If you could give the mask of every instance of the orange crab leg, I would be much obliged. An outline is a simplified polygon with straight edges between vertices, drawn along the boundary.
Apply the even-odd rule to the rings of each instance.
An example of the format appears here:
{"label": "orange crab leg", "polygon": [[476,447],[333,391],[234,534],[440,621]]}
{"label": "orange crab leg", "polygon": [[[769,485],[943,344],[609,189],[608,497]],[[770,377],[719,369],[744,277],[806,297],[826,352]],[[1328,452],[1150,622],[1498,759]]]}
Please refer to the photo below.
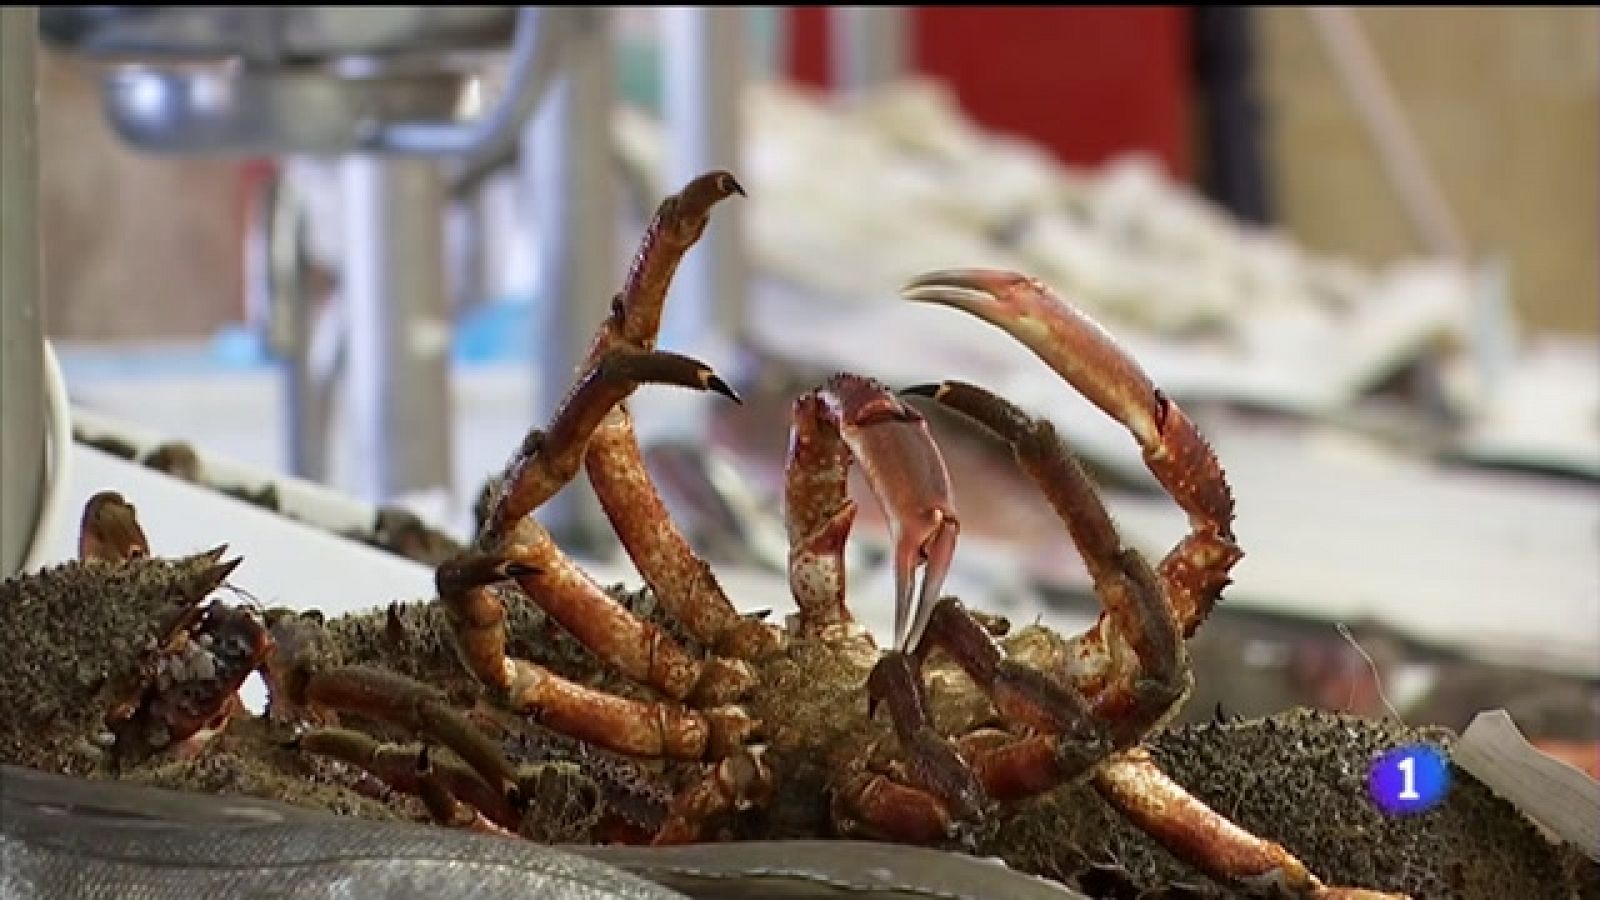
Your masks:
{"label": "orange crab leg", "polygon": [[836,786],[833,819],[840,831],[847,835],[863,833],[870,837],[926,846],[937,845],[948,840],[960,830],[945,802],[929,791],[901,783],[884,774],[856,766],[847,771]]}
{"label": "orange crab leg", "polygon": [[678,354],[618,347],[594,360],[559,406],[547,430],[532,430],[508,466],[502,489],[492,505],[485,536],[492,544],[574,478],[591,436],[602,420],[625,398],[645,383],[672,385],[719,393],[737,402],[738,396],[707,364]]}
{"label": "orange crab leg", "polygon": [[699,241],[708,223],[711,210],[716,204],[733,195],[745,196],[745,192],[730,172],[715,170],[694,178],[680,192],[664,199],[658,207],[636,252],[611,322],[596,338],[589,358],[609,351],[617,340],[639,349],[650,349],[657,336],[670,282],[687,250]]}
{"label": "orange crab leg", "polygon": [[646,469],[631,417],[620,407],[601,424],[589,446],[585,467],[592,487],[625,550],[667,614],[682,625],[691,637],[720,655],[745,660],[760,660],[777,647],[781,639],[776,627],[738,613],[707,563],[693,550],[671,518]]}
{"label": "orange crab leg", "polygon": [[468,664],[485,682],[505,691],[513,678],[505,652],[503,602],[490,585],[511,577],[533,601],[608,667],[635,682],[652,687],[673,700],[689,699],[706,706],[728,703],[744,693],[754,681],[754,673],[744,661],[715,658],[703,661],[690,654],[658,625],[642,619],[606,593],[590,576],[563,554],[547,531],[530,517],[517,523],[498,555],[465,554],[438,567],[435,581]]}
{"label": "orange crab leg", "polygon": [[462,660],[476,678],[491,688],[502,692],[510,688],[515,671],[506,652],[506,610],[501,594],[494,586],[509,579],[522,565],[506,558],[479,555],[449,559],[435,570],[435,580],[439,601],[445,610]]}
{"label": "orange crab leg", "polygon": [[512,659],[513,679],[506,700],[513,711],[537,716],[541,723],[561,733],[634,757],[698,760],[719,757],[735,751],[754,730],[755,724],[739,706],[726,706],[704,711],[696,711],[677,703],[629,699],[577,684],[527,660]]}
{"label": "orange crab leg", "polygon": [[604,663],[631,680],[655,688],[673,700],[693,699],[699,706],[731,701],[745,692],[755,679],[747,662],[714,658],[703,662],[690,654],[655,623],[643,620],[606,593],[588,575],[563,555],[546,530],[530,519],[516,531],[517,541],[504,549],[506,555],[524,565],[514,578],[529,596]]}
{"label": "orange crab leg", "polygon": [[753,676],[745,663],[729,660],[696,661],[652,623],[643,622],[611,598],[559,551],[545,530],[530,518],[517,523],[504,556],[468,554],[443,564],[435,574],[441,602],[446,606],[465,662],[478,678],[504,695],[512,711],[537,715],[549,728],[632,756],[698,759],[736,747],[755,725],[737,706],[719,706],[701,713],[676,702],[631,700],[576,683],[530,661],[510,657],[505,653],[504,604],[494,584],[512,577],[555,619],[566,627],[598,657],[623,674],[681,698],[687,695],[707,705],[726,702],[744,691]]}
{"label": "orange crab leg", "polygon": [[[953,504],[948,473],[921,414],[900,400],[880,382],[843,372],[831,378],[798,410],[817,413],[817,420],[832,429],[859,465],[873,494],[887,515],[892,543],[895,584],[895,648],[910,653],[920,644],[933,604],[941,592],[953,555],[960,527]],[[919,595],[914,588],[916,568],[926,566]],[[804,500],[792,514],[804,518],[813,513]],[[829,567],[842,569],[842,562],[834,560]],[[823,495],[821,503],[836,498]],[[831,452],[823,446],[824,459]]]}
{"label": "orange crab leg", "polygon": [[[682,624],[694,639],[723,655],[754,661],[769,654],[782,642],[779,632],[771,625],[740,615],[702,558],[698,556],[672,522],[646,470],[629,414],[621,405],[607,414],[588,444],[586,470],[598,498],[622,544],[667,613]],[[588,354],[591,362],[620,346],[644,350],[654,347],[670,281],[684,255],[702,236],[714,206],[730,196],[745,194],[732,175],[722,170],[700,175],[659,206],[633,260],[623,291],[614,300],[612,313],[599,330]]]}
{"label": "orange crab leg", "polygon": [[1179,858],[1223,882],[1277,887],[1279,893],[1318,900],[1400,900],[1404,895],[1358,889],[1326,886],[1306,869],[1305,865],[1280,845],[1257,837],[1226,820],[1160,771],[1144,748],[1133,748],[1111,757],[1095,771],[1094,787],[1137,827],[1150,834]]}
{"label": "orange crab leg", "polygon": [[1157,389],[1142,369],[1102,327],[1036,280],[1013,273],[981,269],[933,271],[914,280],[901,291],[909,299],[959,308],[992,324],[1019,340],[1095,405],[1129,429],[1140,446],[1147,467],[1190,518],[1192,531],[1158,566],[1169,602],[1177,611],[1186,637],[1204,620],[1228,581],[1227,573],[1242,555],[1231,534],[1234,506],[1228,483],[1214,453],[1182,409]]}

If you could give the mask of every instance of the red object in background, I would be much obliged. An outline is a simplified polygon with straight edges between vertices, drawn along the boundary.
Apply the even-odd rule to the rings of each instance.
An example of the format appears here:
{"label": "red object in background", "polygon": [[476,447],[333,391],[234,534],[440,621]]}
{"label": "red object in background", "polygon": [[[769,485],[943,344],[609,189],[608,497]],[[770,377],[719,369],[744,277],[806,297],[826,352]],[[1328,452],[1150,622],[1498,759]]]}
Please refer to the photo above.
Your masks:
{"label": "red object in background", "polygon": [[[988,129],[1030,138],[1053,151],[1064,163],[1095,165],[1126,151],[1143,150],[1164,161],[1171,175],[1187,181],[1192,171],[1190,99],[1192,95],[1190,11],[1185,7],[909,7],[909,58],[916,71],[948,82],[966,114]],[[790,73],[797,81],[823,87],[830,85],[827,7],[789,8]]]}

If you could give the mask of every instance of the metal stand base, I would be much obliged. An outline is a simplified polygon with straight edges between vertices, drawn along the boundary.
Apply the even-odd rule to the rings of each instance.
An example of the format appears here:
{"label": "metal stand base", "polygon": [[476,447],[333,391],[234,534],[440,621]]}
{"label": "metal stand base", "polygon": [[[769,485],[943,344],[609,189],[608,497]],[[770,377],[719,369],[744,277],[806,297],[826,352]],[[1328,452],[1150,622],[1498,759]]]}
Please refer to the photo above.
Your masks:
{"label": "metal stand base", "polygon": [[347,411],[356,468],[349,475],[359,497],[375,504],[402,494],[451,488],[450,322],[443,268],[443,225],[444,183],[436,162],[428,160],[355,156],[344,160],[346,255],[340,293],[348,311]]}

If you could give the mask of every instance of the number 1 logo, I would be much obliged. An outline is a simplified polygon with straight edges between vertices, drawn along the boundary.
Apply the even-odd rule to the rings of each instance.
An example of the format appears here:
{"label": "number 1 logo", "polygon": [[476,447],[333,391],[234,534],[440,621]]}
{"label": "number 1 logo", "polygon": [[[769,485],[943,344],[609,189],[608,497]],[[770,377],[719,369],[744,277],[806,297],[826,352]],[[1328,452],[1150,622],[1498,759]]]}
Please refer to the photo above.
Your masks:
{"label": "number 1 logo", "polygon": [[1437,748],[1425,743],[1393,749],[1377,758],[1369,772],[1368,783],[1369,794],[1376,805],[1389,815],[1407,815],[1427,811],[1442,801],[1448,789],[1450,774],[1448,758]]}

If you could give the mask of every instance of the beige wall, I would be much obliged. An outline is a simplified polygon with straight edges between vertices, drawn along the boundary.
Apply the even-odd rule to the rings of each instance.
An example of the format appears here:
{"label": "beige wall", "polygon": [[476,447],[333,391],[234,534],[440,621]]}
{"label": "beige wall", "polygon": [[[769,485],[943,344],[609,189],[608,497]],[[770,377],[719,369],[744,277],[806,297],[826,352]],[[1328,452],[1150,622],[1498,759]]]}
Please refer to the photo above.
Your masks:
{"label": "beige wall", "polygon": [[223,162],[153,158],[136,155],[113,134],[102,113],[97,79],[81,66],[43,50],[40,55],[40,122],[41,232],[44,245],[44,316],[47,333],[56,338],[93,339],[190,337],[210,335],[221,324],[241,318],[241,255],[237,165]]}
{"label": "beige wall", "polygon": [[[1594,8],[1361,8],[1357,14],[1471,247],[1480,252],[1504,254],[1510,265],[1514,298],[1525,322],[1533,328],[1594,332],[1600,323],[1600,144],[1600,13]],[[1277,7],[1258,14],[1264,96],[1268,111],[1269,156],[1275,172],[1279,216],[1292,231],[1313,248],[1377,262],[1422,249],[1380,167],[1377,156],[1302,9]]]}

